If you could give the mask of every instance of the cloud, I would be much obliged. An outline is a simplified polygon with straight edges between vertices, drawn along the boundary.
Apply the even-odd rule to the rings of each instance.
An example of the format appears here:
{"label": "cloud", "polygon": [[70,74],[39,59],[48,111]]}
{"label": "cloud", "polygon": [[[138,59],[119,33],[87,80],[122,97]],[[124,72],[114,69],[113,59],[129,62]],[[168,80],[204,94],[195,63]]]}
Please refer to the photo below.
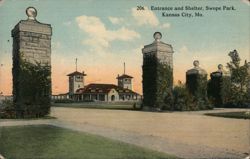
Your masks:
{"label": "cloud", "polygon": [[0,0],[0,6],[2,6],[5,1],[6,0]]}
{"label": "cloud", "polygon": [[124,19],[123,18],[113,17],[108,17],[111,23],[114,24],[120,24],[124,22]]}
{"label": "cloud", "polygon": [[159,21],[157,17],[156,16],[153,11],[150,10],[146,7],[144,7],[144,10],[137,10],[136,8],[132,8],[131,13],[132,11],[132,15],[136,21],[139,26],[144,25],[148,25],[153,26],[155,27],[159,25]]}
{"label": "cloud", "polygon": [[248,0],[242,0],[240,1],[248,5],[249,7],[250,5],[250,1]]}
{"label": "cloud", "polygon": [[189,51],[186,45],[183,45],[179,50],[178,52],[181,54],[185,54],[189,53]]}
{"label": "cloud", "polygon": [[160,24],[160,28],[165,29],[169,29],[171,25],[169,24],[171,23],[165,23],[161,25]]}
{"label": "cloud", "polygon": [[161,29],[169,29],[171,25],[169,24],[171,23],[165,23],[161,24],[154,12],[149,9],[147,8],[149,7],[144,7],[144,10],[137,10],[136,8],[132,8],[131,10],[131,14],[134,19],[135,20],[137,25],[141,26],[144,25],[148,25],[152,27],[159,27]]}
{"label": "cloud", "polygon": [[71,21],[67,21],[62,23],[64,24],[62,25],[69,26],[73,23]]}
{"label": "cloud", "polygon": [[140,34],[134,31],[135,30],[130,30],[124,27],[120,28],[116,30],[108,30],[104,24],[98,17],[92,16],[87,16],[83,15],[75,18],[79,28],[83,31],[88,34],[88,38],[84,40],[83,39],[83,44],[91,46],[94,50],[101,51],[104,49],[108,48],[110,46],[110,42],[117,40],[124,41],[131,41],[135,39],[136,38],[140,38]]}

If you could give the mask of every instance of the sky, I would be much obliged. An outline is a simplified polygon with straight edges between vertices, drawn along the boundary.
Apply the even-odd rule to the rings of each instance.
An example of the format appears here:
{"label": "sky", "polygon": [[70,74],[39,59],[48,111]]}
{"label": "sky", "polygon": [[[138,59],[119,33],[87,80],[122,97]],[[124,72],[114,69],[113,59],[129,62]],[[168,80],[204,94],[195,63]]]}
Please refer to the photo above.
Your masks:
{"label": "sky", "polygon": [[[162,33],[162,41],[171,45],[174,50],[173,58],[174,70],[174,80],[176,84],[178,80],[185,82],[185,72],[193,67],[193,60],[200,60],[200,66],[209,73],[217,70],[217,65],[222,63],[225,67],[230,60],[228,53],[235,49],[239,52],[242,61],[246,60],[250,61],[250,21],[250,5],[248,0],[178,0],[101,0],[11,0],[0,0],[0,92],[6,95],[12,94],[12,42],[11,31],[19,21],[27,19],[25,12],[27,7],[32,6],[36,8],[38,13],[36,18],[39,22],[51,24],[53,30],[52,41],[52,93],[56,94],[68,92],[68,77],[65,75],[75,71],[75,58],[78,58],[78,71],[84,71],[87,75],[85,78],[85,84],[94,83],[117,83],[116,79],[117,75],[123,73],[123,63],[126,62],[126,74],[133,76],[134,91],[142,93],[142,67],[143,57],[141,49],[146,45],[150,44],[154,41],[153,36],[154,32],[159,31]],[[202,11],[192,10],[172,10],[167,11],[155,10],[151,10],[151,6],[168,7],[203,7]],[[177,13],[186,15],[191,13],[194,17],[166,17],[162,16],[162,12],[171,13]],[[232,7],[236,10],[223,10],[223,6]],[[211,8],[221,7],[221,10],[206,10],[206,7]],[[199,12],[204,16],[200,17],[194,16],[195,12]],[[144,10],[137,10],[138,7]]]}

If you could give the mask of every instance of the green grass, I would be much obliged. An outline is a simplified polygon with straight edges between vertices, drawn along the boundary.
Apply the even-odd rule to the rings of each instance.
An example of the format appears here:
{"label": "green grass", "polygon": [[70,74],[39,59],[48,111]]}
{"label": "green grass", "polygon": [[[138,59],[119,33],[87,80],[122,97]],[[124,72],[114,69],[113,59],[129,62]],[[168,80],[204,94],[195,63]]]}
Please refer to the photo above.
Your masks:
{"label": "green grass", "polygon": [[37,159],[35,158],[44,159],[160,159],[177,158],[172,156],[162,153],[150,150],[132,145],[117,141],[112,140],[102,137],[80,132],[70,130],[52,126],[46,125],[39,125],[35,126],[26,126],[4,127],[0,127],[0,153],[8,159]]}
{"label": "green grass", "polygon": [[250,112],[246,113],[246,111],[242,112],[230,112],[216,113],[206,113],[205,115],[220,117],[230,118],[245,119],[250,119]]}

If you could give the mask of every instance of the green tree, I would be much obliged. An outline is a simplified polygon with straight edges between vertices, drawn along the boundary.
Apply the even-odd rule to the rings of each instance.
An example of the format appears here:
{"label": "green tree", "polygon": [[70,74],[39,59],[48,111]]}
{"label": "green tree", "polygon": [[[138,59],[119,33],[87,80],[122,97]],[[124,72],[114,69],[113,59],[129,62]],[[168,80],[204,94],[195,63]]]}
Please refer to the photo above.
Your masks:
{"label": "green tree", "polygon": [[250,78],[248,72],[248,65],[246,60],[244,64],[244,65],[241,66],[240,63],[241,60],[237,51],[235,50],[234,50],[229,53],[231,60],[227,65],[230,71],[231,75],[231,93],[229,102],[234,108],[234,106],[239,107],[243,107],[247,106],[248,91],[249,83]]}

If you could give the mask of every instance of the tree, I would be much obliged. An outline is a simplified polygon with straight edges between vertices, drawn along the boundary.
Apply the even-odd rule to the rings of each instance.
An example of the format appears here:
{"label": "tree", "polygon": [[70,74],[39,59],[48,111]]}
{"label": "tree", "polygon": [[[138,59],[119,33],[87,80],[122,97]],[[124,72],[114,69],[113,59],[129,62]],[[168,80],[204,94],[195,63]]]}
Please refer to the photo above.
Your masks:
{"label": "tree", "polygon": [[230,87],[231,89],[231,93],[229,103],[230,104],[233,106],[240,107],[246,107],[248,98],[249,81],[250,79],[248,72],[248,65],[246,60],[244,64],[245,65],[240,66],[240,62],[241,60],[237,51],[235,49],[228,54],[230,56],[231,60],[227,65],[230,71],[231,75],[231,83]]}

